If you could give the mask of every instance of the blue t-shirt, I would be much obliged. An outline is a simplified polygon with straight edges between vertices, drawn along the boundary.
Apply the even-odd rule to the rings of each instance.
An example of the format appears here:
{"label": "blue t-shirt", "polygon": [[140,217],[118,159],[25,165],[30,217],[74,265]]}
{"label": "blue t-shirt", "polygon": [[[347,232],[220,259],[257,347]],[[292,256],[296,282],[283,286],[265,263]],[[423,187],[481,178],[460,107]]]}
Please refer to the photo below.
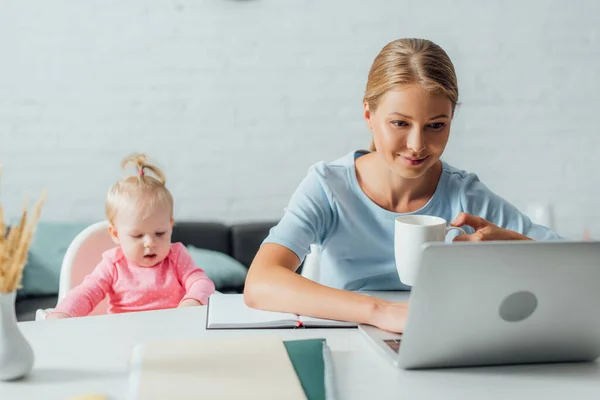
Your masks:
{"label": "blue t-shirt", "polygon": [[[394,236],[395,218],[401,214],[384,209],[373,202],[361,189],[356,178],[355,160],[366,152],[355,151],[331,163],[319,162],[312,167],[293,195],[279,224],[272,228],[264,243],[276,243],[291,249],[302,261],[309,252],[311,244],[319,244],[321,248],[319,283],[332,287],[347,290],[410,290],[400,282],[395,265],[394,250]],[[442,161],[443,171],[434,194],[425,206],[411,214],[433,215],[451,221],[461,212],[477,215],[501,227],[521,233],[535,240],[561,239],[558,235],[547,228],[533,223],[514,206],[491,191],[475,175],[455,168]],[[474,230],[469,227],[463,227],[470,234]]]}

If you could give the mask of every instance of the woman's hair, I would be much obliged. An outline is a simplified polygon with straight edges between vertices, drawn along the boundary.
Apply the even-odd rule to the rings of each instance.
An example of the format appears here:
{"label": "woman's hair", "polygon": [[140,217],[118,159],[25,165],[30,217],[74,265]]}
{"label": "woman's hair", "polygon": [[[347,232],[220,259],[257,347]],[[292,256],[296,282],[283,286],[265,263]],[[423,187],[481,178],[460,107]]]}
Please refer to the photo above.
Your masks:
{"label": "woman's hair", "polygon": [[[173,199],[171,194],[165,185],[166,181],[164,173],[157,167],[149,163],[145,154],[141,154],[135,153],[123,159],[121,166],[124,170],[130,163],[136,167],[137,174],[123,178],[114,184],[109,190],[107,195],[105,208],[108,221],[112,223],[118,211],[126,207],[128,212],[136,213],[141,212],[146,213],[152,210],[157,206],[162,205],[168,206],[172,215],[173,209]],[[148,174],[149,171],[152,175]]]}
{"label": "woman's hair", "polygon": [[[363,101],[368,104],[370,111],[376,110],[383,95],[401,85],[412,84],[419,84],[427,93],[445,95],[452,102],[453,112],[458,102],[458,86],[454,67],[448,55],[440,46],[426,39],[404,38],[389,42],[380,52],[375,59],[370,69]],[[374,141],[371,141],[370,150],[375,151]]]}

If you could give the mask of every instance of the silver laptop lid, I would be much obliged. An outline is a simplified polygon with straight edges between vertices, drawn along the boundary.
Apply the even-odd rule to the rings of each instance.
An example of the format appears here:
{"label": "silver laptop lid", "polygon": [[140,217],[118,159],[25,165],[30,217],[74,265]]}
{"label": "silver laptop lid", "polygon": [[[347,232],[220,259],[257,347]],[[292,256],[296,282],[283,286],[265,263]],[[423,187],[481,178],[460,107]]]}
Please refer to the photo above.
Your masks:
{"label": "silver laptop lid", "polygon": [[432,243],[424,245],[422,264],[412,291],[408,318],[399,353],[399,366],[410,368],[594,360],[600,353],[600,242],[550,242],[516,241],[511,242],[461,243],[445,244]]}

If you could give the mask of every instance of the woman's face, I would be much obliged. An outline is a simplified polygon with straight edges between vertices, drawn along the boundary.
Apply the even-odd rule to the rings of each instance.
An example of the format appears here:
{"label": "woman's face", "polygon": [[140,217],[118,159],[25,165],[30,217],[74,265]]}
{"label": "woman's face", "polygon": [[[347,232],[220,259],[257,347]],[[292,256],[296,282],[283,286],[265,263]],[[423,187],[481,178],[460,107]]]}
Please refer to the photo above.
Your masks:
{"label": "woman's face", "polygon": [[444,95],[428,94],[417,84],[401,86],[394,90],[389,91],[382,97],[376,110],[370,110],[368,104],[364,103],[364,116],[369,127],[372,132],[377,154],[383,158],[393,172],[407,179],[415,179],[420,177],[439,160],[446,146],[449,136],[453,108],[450,100]]}

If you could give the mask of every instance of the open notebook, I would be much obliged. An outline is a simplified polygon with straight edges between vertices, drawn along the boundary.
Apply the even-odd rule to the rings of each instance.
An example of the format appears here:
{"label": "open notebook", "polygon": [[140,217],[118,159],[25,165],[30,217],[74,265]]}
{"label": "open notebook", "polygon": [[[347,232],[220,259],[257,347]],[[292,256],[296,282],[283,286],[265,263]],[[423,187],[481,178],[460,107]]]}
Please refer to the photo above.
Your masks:
{"label": "open notebook", "polygon": [[253,309],[246,306],[243,299],[243,295],[239,294],[215,294],[210,297],[208,305],[207,325],[207,329],[233,329],[256,328],[300,328],[304,327],[308,328],[349,327],[357,327],[356,323],[338,321],[301,316],[290,313],[284,313],[265,311]]}

